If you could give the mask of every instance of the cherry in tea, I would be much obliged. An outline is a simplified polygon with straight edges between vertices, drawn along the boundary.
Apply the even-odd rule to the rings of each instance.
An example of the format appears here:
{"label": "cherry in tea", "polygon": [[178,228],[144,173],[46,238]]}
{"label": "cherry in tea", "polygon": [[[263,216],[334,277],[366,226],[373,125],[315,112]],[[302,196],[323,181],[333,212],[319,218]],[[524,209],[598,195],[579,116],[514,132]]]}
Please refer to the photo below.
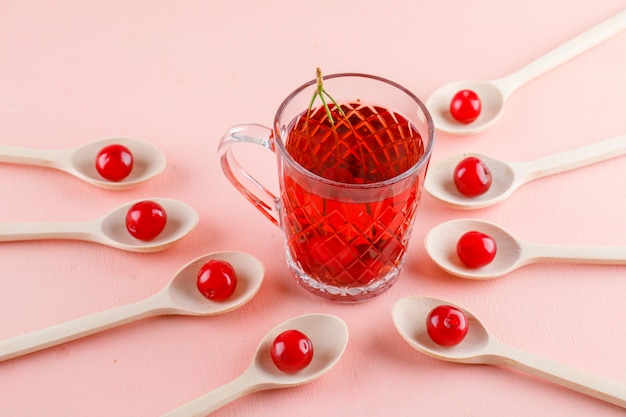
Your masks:
{"label": "cherry in tea", "polygon": [[386,185],[386,181],[399,176],[415,167],[424,153],[424,145],[418,130],[402,115],[381,107],[364,105],[360,103],[341,104],[341,112],[332,104],[327,110],[322,105],[302,114],[292,122],[286,145],[287,152],[303,168],[334,183],[321,188],[317,187],[296,169],[284,165],[281,192],[281,217],[286,236],[288,259],[299,281],[322,297],[341,301],[342,297],[354,301],[370,298],[389,288],[401,268],[421,190],[420,176],[414,176],[391,186]]}

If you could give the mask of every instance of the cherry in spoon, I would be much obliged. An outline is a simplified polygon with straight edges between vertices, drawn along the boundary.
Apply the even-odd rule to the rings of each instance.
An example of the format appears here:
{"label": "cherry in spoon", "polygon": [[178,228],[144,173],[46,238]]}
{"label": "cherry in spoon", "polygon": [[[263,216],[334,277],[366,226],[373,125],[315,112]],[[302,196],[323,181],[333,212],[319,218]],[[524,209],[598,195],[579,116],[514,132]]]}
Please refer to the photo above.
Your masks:
{"label": "cherry in spoon", "polygon": [[[343,354],[348,342],[348,329],[344,321],[335,316],[324,314],[309,314],[287,320],[273,329],[263,338],[258,346],[252,362],[242,375],[230,382],[182,406],[161,416],[164,417],[203,417],[225,405],[248,394],[264,390],[292,387],[310,382],[318,378],[331,369],[339,360]],[[287,330],[297,330],[306,335],[312,342],[314,349],[312,361],[303,369],[296,373],[286,373],[279,370],[272,360],[270,351],[274,340],[277,336]]]}
{"label": "cherry in spoon", "polygon": [[[562,64],[626,29],[626,11],[623,11],[591,28],[513,73],[505,77],[489,81],[459,81],[448,84],[433,92],[425,104],[430,111],[435,127],[439,130],[452,134],[463,135],[478,133],[491,127],[500,117],[503,111],[505,103],[509,96],[519,88],[537,77]],[[453,97],[456,93],[463,90],[470,90],[477,94],[481,101],[482,107],[481,113],[475,121],[467,124],[461,123],[455,120],[450,113],[450,104]]]}
{"label": "cherry in spoon", "polygon": [[[530,161],[522,162],[511,162],[501,161],[486,155],[470,153],[456,155],[431,163],[425,182],[426,191],[441,202],[453,208],[467,210],[484,208],[502,202],[511,195],[519,187],[533,180],[579,168],[626,154],[626,135],[622,135],[588,145],[572,149]],[[491,173],[492,183],[487,191],[477,196],[467,196],[460,193],[454,182],[454,170],[458,163],[469,157],[475,157],[484,163]]]}
{"label": "cherry in spoon", "polygon": [[[248,254],[240,252],[216,252],[199,257],[182,267],[162,290],[150,297],[137,302],[90,315],[9,339],[0,342],[0,362],[67,342],[137,320],[160,315],[175,315],[208,316],[229,312],[240,307],[249,301],[257,292],[261,285],[264,275],[264,266],[259,260]],[[197,273],[204,264],[215,259],[223,260],[234,266],[238,277],[238,282],[234,293],[227,300],[216,302],[205,298],[196,288]]]}
{"label": "cherry in spoon", "polygon": [[[22,223],[8,223],[0,224],[0,242],[53,239],[62,239],[79,240],[97,243],[132,252],[154,252],[168,248],[191,232],[199,222],[199,215],[193,208],[182,202],[176,200],[163,198],[151,198],[144,200],[139,200],[124,204],[105,215],[99,218],[87,221],[58,223],[48,222]],[[148,241],[137,239],[130,234],[126,227],[126,215],[129,209],[136,203],[149,200],[155,202],[162,206],[167,214],[167,221],[163,230],[156,238]]]}
{"label": "cherry in spoon", "polygon": [[[100,187],[113,190],[127,189],[138,185],[153,178],[162,172],[166,166],[166,159],[162,151],[150,143],[130,138],[107,138],[72,148],[56,150],[30,149],[4,145],[0,145],[0,162],[13,163],[49,167],[63,171],[91,184]],[[118,181],[110,181],[101,176],[96,167],[97,154],[104,148],[115,144],[122,145],[131,152],[134,160],[132,170],[128,176]]]}
{"label": "cherry in spoon", "polygon": [[[459,277],[473,279],[490,279],[500,277],[526,265],[542,262],[562,262],[592,264],[607,264],[626,265],[626,247],[592,246],[573,246],[538,244],[525,241],[515,237],[498,225],[485,221],[469,219],[459,219],[442,223],[431,229],[425,237],[425,247],[428,254],[439,267],[451,274]],[[496,242],[497,250],[494,259],[486,265],[479,268],[468,268],[459,258],[456,251],[457,243],[461,236],[470,231],[477,231],[488,235]]]}
{"label": "cherry in spoon", "polygon": [[[587,395],[621,407],[626,408],[626,385],[581,371],[506,345],[494,338],[476,316],[469,311],[448,301],[429,297],[407,297],[397,301],[392,308],[392,315],[395,327],[408,344],[424,354],[441,360],[459,363],[495,365],[513,368]],[[426,319],[429,313],[439,305],[450,305],[462,311],[468,319],[468,333],[460,343],[451,347],[443,347],[437,344],[429,337],[426,326]]]}

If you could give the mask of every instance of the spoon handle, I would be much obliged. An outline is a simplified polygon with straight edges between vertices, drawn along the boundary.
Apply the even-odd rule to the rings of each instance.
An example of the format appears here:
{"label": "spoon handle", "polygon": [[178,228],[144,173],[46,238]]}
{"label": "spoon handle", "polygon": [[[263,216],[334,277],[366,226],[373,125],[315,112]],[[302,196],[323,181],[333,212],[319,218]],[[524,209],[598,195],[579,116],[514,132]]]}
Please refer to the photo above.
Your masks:
{"label": "spoon handle", "polygon": [[205,394],[161,416],[162,417],[204,417],[227,404],[236,400],[244,396],[266,388],[256,381],[256,377],[251,374],[251,367],[245,373],[232,381]]}
{"label": "spoon handle", "polygon": [[98,230],[92,222],[69,222],[65,223],[61,222],[57,223],[51,222],[34,222],[30,223],[4,223],[0,224],[0,242],[52,239],[67,239],[91,241],[96,239],[94,232]]}
{"label": "spoon handle", "polygon": [[494,81],[505,91],[504,95],[507,96],[524,84],[573,58],[626,29],[626,9],[580,34],[554,49],[520,69],[506,77]]}
{"label": "spoon handle", "polygon": [[61,161],[65,159],[68,153],[67,150],[52,150],[34,149],[5,145],[0,145],[0,162],[51,167],[59,169],[61,168]]}
{"label": "spoon handle", "polygon": [[498,365],[508,366],[538,377],[542,378],[551,382],[590,396],[621,407],[626,408],[626,385],[578,370],[509,346],[501,345],[500,363]]}
{"label": "spoon handle", "polygon": [[158,299],[153,296],[144,300],[130,304],[121,306],[59,324],[8,339],[0,342],[0,362],[70,341],[139,319],[159,314]]}
{"label": "spoon handle", "polygon": [[621,135],[615,137],[591,144],[527,162],[521,164],[525,169],[528,180],[531,180],[571,170],[620,156],[626,154],[626,135]]}
{"label": "spoon handle", "polygon": [[528,258],[535,262],[548,262],[553,261],[592,264],[626,265],[626,247],[578,246],[544,245],[533,244],[528,246],[527,251]]}

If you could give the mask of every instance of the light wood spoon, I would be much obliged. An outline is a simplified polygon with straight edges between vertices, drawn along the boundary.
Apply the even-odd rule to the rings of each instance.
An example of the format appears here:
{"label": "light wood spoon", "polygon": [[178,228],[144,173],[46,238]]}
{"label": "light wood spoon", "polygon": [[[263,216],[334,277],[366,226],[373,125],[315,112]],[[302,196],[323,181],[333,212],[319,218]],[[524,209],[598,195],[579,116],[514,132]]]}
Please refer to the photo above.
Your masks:
{"label": "light wood spoon", "polygon": [[[501,161],[482,154],[466,153],[452,156],[431,164],[425,180],[425,188],[431,195],[444,204],[457,209],[479,209],[499,203],[506,199],[519,187],[533,180],[579,168],[626,154],[626,135],[622,135],[599,142],[526,162],[511,162]],[[453,177],[455,168],[459,162],[470,156],[480,159],[488,168],[492,175],[492,184],[486,193],[475,197],[468,197],[461,194],[455,186]]]}
{"label": "light wood spoon", "polygon": [[[393,321],[398,331],[410,346],[427,355],[438,359],[458,363],[495,365],[513,368],[587,395],[621,407],[626,408],[626,386],[610,380],[581,371],[506,345],[493,337],[475,315],[459,306],[444,300],[427,297],[407,297],[397,301],[392,308]],[[430,311],[440,305],[449,305],[458,308],[465,313],[469,324],[467,335],[460,344],[450,347],[443,347],[433,342],[427,333],[426,321]]]}
{"label": "light wood spoon", "polygon": [[[59,223],[47,222],[21,223],[0,223],[0,242],[55,239],[79,240],[97,243],[132,252],[152,252],[164,250],[183,238],[194,229],[199,220],[199,215],[193,208],[182,202],[176,200],[163,198],[148,198],[127,203],[99,218],[88,221]],[[128,232],[125,221],[126,215],[131,206],[138,202],[147,200],[154,201],[162,206],[168,216],[164,230],[155,238],[149,241],[143,241],[135,238]]]}
{"label": "light wood spoon", "polygon": [[[562,262],[592,264],[609,264],[626,265],[626,247],[590,246],[570,246],[537,244],[518,239],[499,226],[485,221],[469,219],[459,219],[442,223],[431,229],[425,237],[425,247],[428,254],[437,265],[447,272],[458,277],[473,279],[490,279],[500,277],[528,264],[543,262]],[[495,240],[497,249],[495,258],[488,264],[480,268],[469,268],[462,263],[457,254],[456,250],[457,242],[462,235],[470,231],[478,231],[490,236]]]}
{"label": "light wood spoon", "polygon": [[[513,73],[505,77],[489,81],[459,81],[448,84],[433,92],[425,104],[430,111],[435,127],[439,130],[452,134],[463,135],[478,133],[492,126],[500,117],[503,111],[506,100],[519,88],[537,77],[562,64],[626,29],[626,10],[625,10],[591,28]],[[467,124],[460,123],[452,118],[449,109],[452,98],[457,92],[467,89],[474,91],[480,98],[482,105],[482,112],[474,122]]]}
{"label": "light wood spoon", "polygon": [[[300,385],[313,381],[328,371],[336,364],[343,354],[348,342],[348,329],[344,321],[335,316],[323,314],[310,314],[297,317],[286,321],[271,330],[261,341],[257,348],[253,361],[242,375],[230,382],[182,406],[163,415],[162,417],[203,417],[225,405],[246,395],[263,390],[292,387]],[[281,332],[292,329],[299,330],[311,340],[314,352],[312,362],[305,368],[297,373],[289,374],[280,371],[273,363],[270,352],[274,340]]]}
{"label": "light wood spoon", "polygon": [[[41,166],[52,168],[63,171],[91,184],[100,187],[113,190],[127,189],[138,185],[160,174],[166,168],[166,159],[162,151],[150,143],[130,138],[107,138],[73,148],[57,150],[31,149],[5,145],[0,145],[0,162]],[[129,176],[118,182],[106,180],[96,170],[96,158],[99,151],[106,146],[117,143],[128,148],[133,156],[133,167]]]}
{"label": "light wood spoon", "polygon": [[[264,266],[259,260],[250,255],[239,252],[217,252],[202,256],[190,262],[181,268],[164,288],[153,296],[131,304],[121,306],[5,340],[0,342],[0,362],[67,342],[137,320],[160,315],[174,315],[207,316],[225,313],[236,309],[248,302],[257,292],[263,280],[264,274]],[[237,275],[237,285],[234,293],[224,302],[214,302],[204,297],[196,288],[197,274],[202,266],[212,259],[224,260],[232,265]]]}

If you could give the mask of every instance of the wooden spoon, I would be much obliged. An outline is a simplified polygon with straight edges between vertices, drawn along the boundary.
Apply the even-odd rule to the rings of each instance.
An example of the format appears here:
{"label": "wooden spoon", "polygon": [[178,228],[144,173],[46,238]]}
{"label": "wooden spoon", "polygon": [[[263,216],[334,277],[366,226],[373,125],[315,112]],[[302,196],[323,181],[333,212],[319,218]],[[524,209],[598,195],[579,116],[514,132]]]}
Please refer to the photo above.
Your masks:
{"label": "wooden spoon", "polygon": [[[407,297],[396,302],[392,309],[393,321],[400,334],[412,347],[429,356],[446,361],[469,364],[482,364],[503,366],[513,368],[612,404],[626,408],[626,386],[613,381],[596,376],[517,349],[504,344],[492,336],[476,316],[467,310],[447,301],[428,297]],[[468,333],[460,344],[450,347],[442,347],[431,340],[426,329],[426,320],[431,310],[440,305],[452,305],[465,313],[469,323]]]}
{"label": "wooden spoon", "polygon": [[[135,139],[127,138],[107,138],[69,149],[55,150],[31,149],[4,145],[0,145],[0,162],[33,165],[57,169],[63,171],[91,184],[100,187],[113,190],[127,189],[138,185],[160,174],[166,168],[166,159],[161,150],[149,143]],[[132,171],[128,177],[117,182],[104,179],[97,171],[95,165],[98,152],[103,148],[114,143],[127,147],[131,152],[134,160]]]}
{"label": "wooden spoon", "polygon": [[[511,162],[501,161],[482,154],[468,153],[451,156],[432,164],[425,179],[425,188],[434,197],[448,206],[458,209],[478,209],[496,204],[506,199],[519,187],[533,180],[582,167],[626,154],[626,135],[621,135],[610,139],[527,162]],[[486,193],[475,197],[468,197],[461,194],[456,188],[453,178],[455,168],[460,161],[471,156],[480,159],[492,173],[492,184]]]}
{"label": "wooden spoon", "polygon": [[[516,238],[499,226],[485,221],[466,219],[460,219],[443,223],[436,226],[427,233],[425,240],[426,251],[436,264],[449,273],[459,277],[473,279],[488,279],[500,277],[528,264],[543,262],[563,262],[593,264],[611,264],[626,265],[626,247],[541,245],[524,241]],[[490,236],[495,240],[497,248],[495,258],[486,266],[479,268],[469,268],[462,263],[456,252],[456,246],[459,238],[468,231],[478,231]]]}
{"label": "wooden spoon", "polygon": [[[236,309],[248,302],[257,292],[263,280],[264,274],[264,266],[259,260],[247,254],[239,252],[217,252],[199,257],[182,267],[162,290],[147,299],[73,320],[9,339],[0,342],[0,362],[73,340],[137,320],[160,315],[176,315],[207,316],[225,313]],[[230,263],[236,271],[238,282],[234,293],[224,302],[214,302],[204,297],[196,288],[197,274],[202,266],[212,259],[219,259]]]}
{"label": "wooden spoon", "polygon": [[[29,223],[10,223],[0,224],[0,242],[54,239],[80,240],[97,243],[132,252],[152,252],[164,250],[191,232],[199,222],[199,215],[193,208],[182,202],[173,199],[157,198],[148,198],[127,203],[115,209],[102,217],[89,221],[56,223],[51,222]],[[162,206],[167,215],[167,221],[164,229],[156,238],[149,241],[143,241],[135,238],[128,232],[125,221],[126,215],[131,206],[138,202],[147,200],[154,201]]]}
{"label": "wooden spoon", "polygon": [[[562,64],[626,29],[626,11],[622,11],[614,16],[598,24],[532,62],[524,67],[505,77],[489,81],[459,81],[448,84],[433,92],[426,103],[437,129],[451,134],[464,135],[478,133],[492,126],[500,117],[503,111],[506,100],[519,88],[537,77]],[[452,98],[457,92],[467,89],[471,90],[478,94],[482,104],[482,110],[480,116],[474,122],[467,124],[459,123],[451,117],[449,109]]]}
{"label": "wooden spoon", "polygon": [[[260,342],[252,362],[244,373],[234,380],[174,410],[167,413],[161,417],[203,417],[225,405],[248,394],[264,390],[291,387],[304,384],[313,381],[328,371],[338,362],[346,348],[348,340],[348,329],[344,321],[334,316],[322,314],[309,314],[290,319],[279,325],[269,332]],[[289,374],[280,371],[274,364],[271,358],[270,351],[274,340],[281,332],[292,329],[299,330],[307,336],[312,342],[314,351],[312,362],[305,368],[297,373]]]}

